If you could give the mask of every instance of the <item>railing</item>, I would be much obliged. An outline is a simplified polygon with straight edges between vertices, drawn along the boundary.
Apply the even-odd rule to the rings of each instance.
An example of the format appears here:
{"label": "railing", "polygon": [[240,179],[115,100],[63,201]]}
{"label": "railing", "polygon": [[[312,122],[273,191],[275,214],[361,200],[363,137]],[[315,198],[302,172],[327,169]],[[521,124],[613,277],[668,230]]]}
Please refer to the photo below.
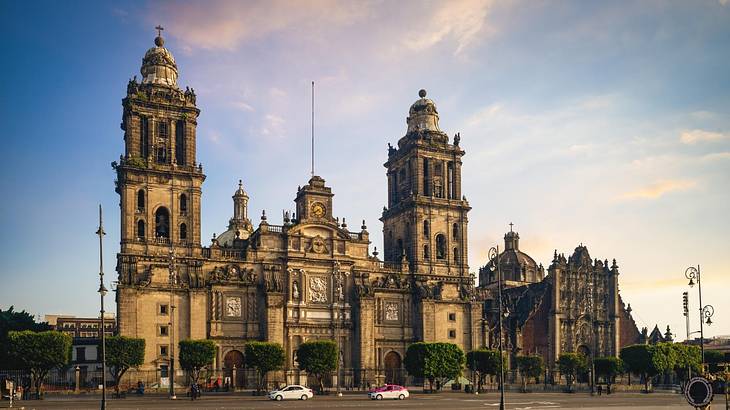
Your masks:
{"label": "railing", "polygon": [[281,225],[268,225],[268,230],[269,232],[278,233],[282,233],[283,231],[283,226]]}
{"label": "railing", "polygon": [[384,262],[379,262],[377,263],[377,267],[383,270],[391,271],[396,272],[400,272],[402,268],[402,264],[397,262],[386,262],[382,261]]}

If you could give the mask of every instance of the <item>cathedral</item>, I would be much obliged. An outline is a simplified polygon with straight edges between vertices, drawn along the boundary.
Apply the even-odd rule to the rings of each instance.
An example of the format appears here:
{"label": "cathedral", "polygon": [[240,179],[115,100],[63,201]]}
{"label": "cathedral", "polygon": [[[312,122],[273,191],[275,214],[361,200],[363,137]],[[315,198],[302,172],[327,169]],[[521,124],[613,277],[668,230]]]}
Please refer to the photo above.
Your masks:
{"label": "cathedral", "polygon": [[117,262],[118,284],[116,292],[119,335],[146,339],[145,368],[166,372],[179,339],[209,339],[216,343],[215,369],[226,372],[244,365],[244,343],[254,340],[278,342],[286,349],[286,369],[297,369],[295,352],[303,341],[332,339],[339,345],[341,366],[352,371],[352,384],[398,382],[407,345],[417,341],[453,342],[466,351],[498,345],[497,284],[502,281],[504,322],[503,341],[511,357],[520,354],[540,354],[550,365],[561,352],[581,351],[587,354],[616,355],[622,346],[637,342],[639,334],[628,309],[624,308],[618,290],[619,269],[616,262],[593,260],[581,244],[570,257],[556,253],[547,271],[519,249],[519,235],[509,229],[502,253],[479,270],[478,286],[468,264],[468,213],[472,210],[462,191],[462,148],[459,133],[451,137],[441,130],[436,106],[423,89],[408,111],[406,134],[387,153],[387,203],[382,213],[384,249],[381,256],[370,245],[370,233],[364,221],[353,229],[333,214],[334,193],[322,177],[314,175],[294,193],[295,213],[284,215],[280,225],[270,222],[265,212],[255,220],[248,214],[249,197],[240,180],[232,198],[233,211],[225,231],[204,245],[201,236],[201,205],[205,175],[196,155],[198,107],[194,90],[178,86],[178,66],[159,33],[142,60],[141,79],[130,79],[123,104],[124,153],[112,165],[116,172],[116,191],[120,196],[121,238]]}

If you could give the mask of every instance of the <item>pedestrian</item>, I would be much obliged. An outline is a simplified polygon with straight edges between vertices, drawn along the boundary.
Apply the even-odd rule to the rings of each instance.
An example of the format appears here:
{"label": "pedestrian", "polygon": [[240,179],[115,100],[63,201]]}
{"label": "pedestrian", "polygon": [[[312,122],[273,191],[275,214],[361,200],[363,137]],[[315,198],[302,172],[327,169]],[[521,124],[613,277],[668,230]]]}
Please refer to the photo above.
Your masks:
{"label": "pedestrian", "polygon": [[143,382],[140,379],[137,384],[137,394],[140,395],[144,395],[145,386]]}
{"label": "pedestrian", "polygon": [[602,385],[600,384],[597,385],[598,396],[601,396],[602,394]]}

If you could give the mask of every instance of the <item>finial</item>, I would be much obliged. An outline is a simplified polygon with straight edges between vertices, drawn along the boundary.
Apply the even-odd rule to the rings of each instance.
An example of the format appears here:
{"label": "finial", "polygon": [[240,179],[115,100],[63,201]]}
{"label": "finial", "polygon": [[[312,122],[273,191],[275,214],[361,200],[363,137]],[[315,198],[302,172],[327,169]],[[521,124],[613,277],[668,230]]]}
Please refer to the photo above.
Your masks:
{"label": "finial", "polygon": [[156,46],[161,47],[164,45],[164,40],[161,36],[161,31],[165,30],[164,29],[161,25],[159,25],[154,28],[158,31],[158,36],[156,37],[154,41]]}
{"label": "finial", "polygon": [[364,219],[363,218],[361,228],[362,230],[366,230],[367,228],[366,224]]}
{"label": "finial", "polygon": [[418,94],[420,98],[425,98],[427,94],[426,90],[425,89],[421,89]]}
{"label": "finial", "polygon": [[267,218],[265,210],[262,210],[261,221],[266,221],[267,219]]}
{"label": "finial", "polygon": [[344,228],[342,229],[347,228],[346,218],[344,217],[343,216],[343,221],[341,225],[341,227]]}
{"label": "finial", "polygon": [[510,232],[513,232],[513,223],[510,222],[509,224],[510,228]]}
{"label": "finial", "polygon": [[242,189],[242,181],[243,180],[239,179],[239,189]]}
{"label": "finial", "polygon": [[374,247],[373,256],[377,258],[377,257],[379,253],[377,250],[377,246]]}

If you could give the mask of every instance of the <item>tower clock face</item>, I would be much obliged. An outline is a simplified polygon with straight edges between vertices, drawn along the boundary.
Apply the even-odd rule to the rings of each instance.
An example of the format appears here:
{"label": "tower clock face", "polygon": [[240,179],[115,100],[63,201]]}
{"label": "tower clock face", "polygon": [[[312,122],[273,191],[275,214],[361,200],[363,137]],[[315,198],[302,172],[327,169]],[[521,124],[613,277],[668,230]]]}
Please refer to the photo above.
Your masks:
{"label": "tower clock face", "polygon": [[320,218],[324,217],[326,210],[325,206],[320,202],[314,202],[311,206],[311,211],[314,216]]}

